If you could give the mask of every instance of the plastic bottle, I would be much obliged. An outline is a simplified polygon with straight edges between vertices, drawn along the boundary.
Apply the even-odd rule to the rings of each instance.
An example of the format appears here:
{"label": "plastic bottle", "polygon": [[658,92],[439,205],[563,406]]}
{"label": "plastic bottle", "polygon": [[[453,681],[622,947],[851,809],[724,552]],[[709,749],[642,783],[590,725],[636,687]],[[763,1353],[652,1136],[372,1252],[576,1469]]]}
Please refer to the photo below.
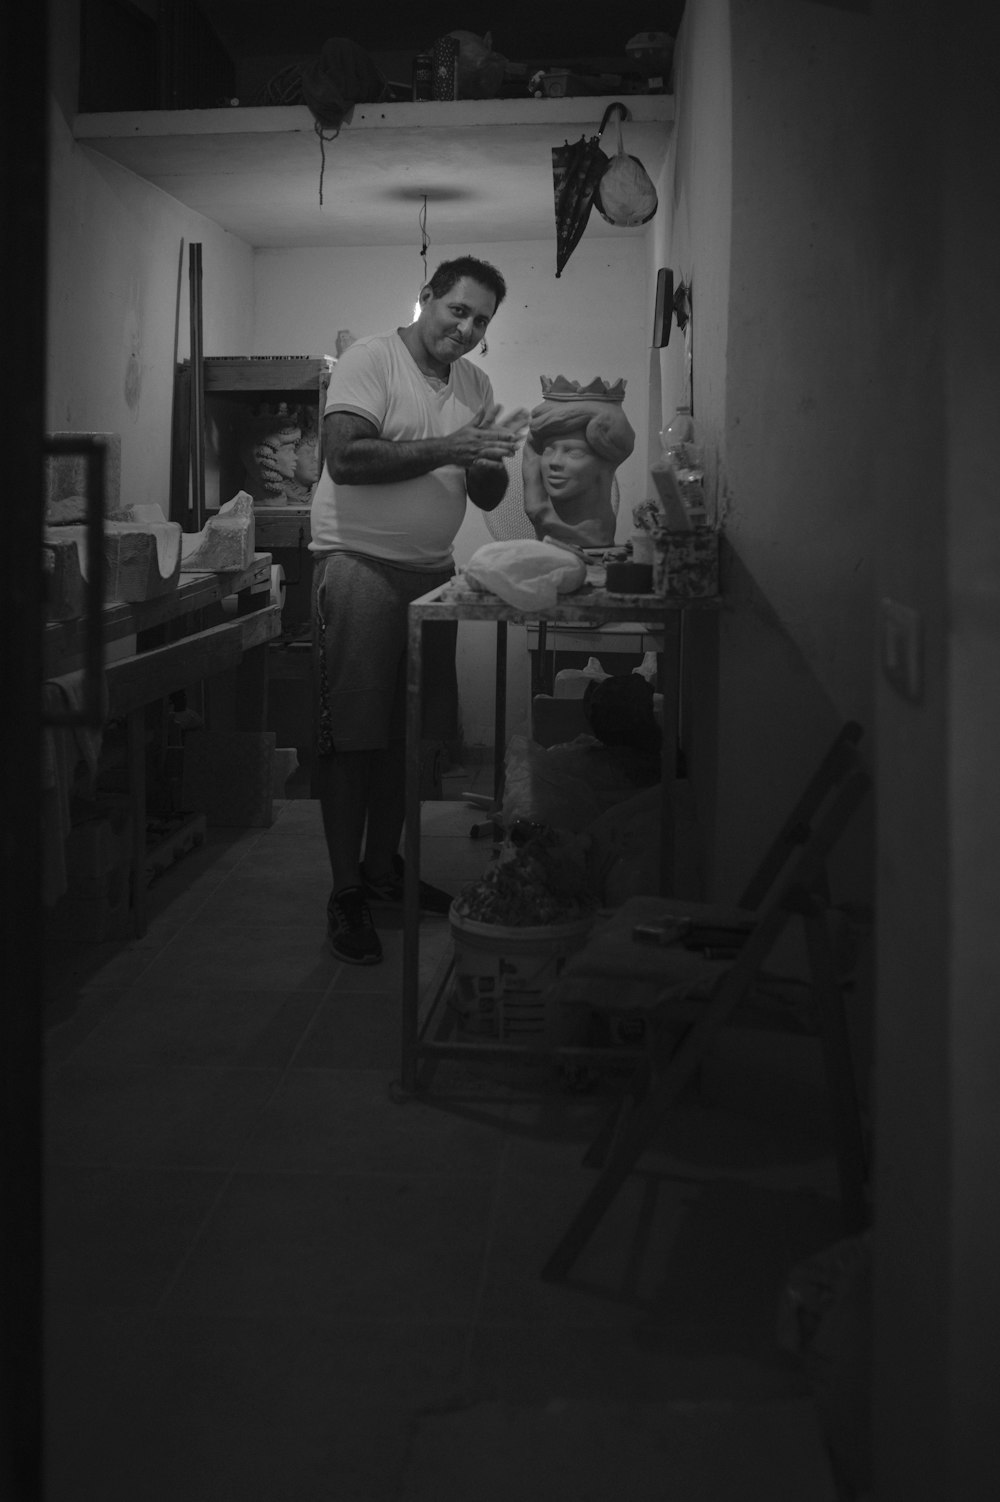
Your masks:
{"label": "plastic bottle", "polygon": [[663,457],[673,468],[682,501],[693,526],[698,527],[708,525],[704,491],[703,451],[689,406],[680,406],[672,421],[660,434]]}

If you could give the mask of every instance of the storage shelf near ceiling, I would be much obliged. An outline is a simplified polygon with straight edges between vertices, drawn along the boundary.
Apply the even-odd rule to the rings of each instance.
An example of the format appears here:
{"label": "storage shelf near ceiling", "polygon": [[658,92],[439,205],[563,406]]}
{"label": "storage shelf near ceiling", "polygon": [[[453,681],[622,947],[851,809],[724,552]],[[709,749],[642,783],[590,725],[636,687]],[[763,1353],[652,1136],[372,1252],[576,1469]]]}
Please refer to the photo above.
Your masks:
{"label": "storage shelf near ceiling", "polygon": [[[254,246],[405,244],[413,240],[412,220],[425,192],[432,202],[435,241],[550,238],[554,232],[550,148],[596,131],[612,97],[574,97],[358,104],[336,138],[325,142],[325,206],[319,203],[320,148],[312,115],[304,105],[78,114],[73,125],[75,141],[115,161]],[[625,150],[639,158],[655,182],[662,167],[674,115],[673,95],[626,95]],[[617,147],[615,131],[609,128],[601,144],[610,155]],[[623,233],[595,221],[595,233]]]}

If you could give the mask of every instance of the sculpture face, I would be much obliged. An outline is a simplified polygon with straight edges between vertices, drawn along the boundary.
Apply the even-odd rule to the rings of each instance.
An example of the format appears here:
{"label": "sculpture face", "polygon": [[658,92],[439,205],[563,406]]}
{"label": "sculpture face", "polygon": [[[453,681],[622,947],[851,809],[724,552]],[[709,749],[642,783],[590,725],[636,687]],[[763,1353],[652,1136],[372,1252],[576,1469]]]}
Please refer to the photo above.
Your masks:
{"label": "sculpture face", "polygon": [[553,438],[543,449],[541,455],[541,471],[543,484],[547,493],[556,501],[572,500],[582,496],[596,487],[603,491],[604,483],[610,481],[610,466],[589,446],[581,430],[578,436],[569,435]]}
{"label": "sculpture face", "polygon": [[319,470],[317,446],[314,434],[305,434],[295,449],[295,464],[292,478],[301,486],[312,487],[317,483]]}
{"label": "sculpture face", "polygon": [[297,428],[290,433],[284,432],[273,435],[268,441],[273,449],[272,463],[279,474],[286,480],[291,479],[295,473],[297,445],[300,436]]}
{"label": "sculpture face", "polygon": [[614,542],[616,520],[612,497],[614,471],[633,451],[635,436],[617,397],[617,389],[600,380],[592,383],[590,391],[559,377],[554,383],[543,377],[545,400],[530,413],[528,440],[522,454],[524,508],[538,538],[547,537],[581,547],[605,547]]}
{"label": "sculpture face", "polygon": [[264,407],[247,415],[241,445],[241,455],[246,471],[246,487],[256,504],[267,506],[302,505],[309,502],[318,477],[318,444],[315,420],[306,408],[290,408],[282,402],[275,411]]}

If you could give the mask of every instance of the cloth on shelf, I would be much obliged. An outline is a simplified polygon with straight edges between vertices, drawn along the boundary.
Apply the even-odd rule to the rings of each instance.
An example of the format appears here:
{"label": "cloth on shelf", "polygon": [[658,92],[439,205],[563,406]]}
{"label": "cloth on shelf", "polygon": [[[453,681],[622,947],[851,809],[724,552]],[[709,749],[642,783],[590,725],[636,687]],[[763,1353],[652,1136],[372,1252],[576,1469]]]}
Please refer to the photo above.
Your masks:
{"label": "cloth on shelf", "polygon": [[[93,796],[102,740],[102,729],[83,726],[66,727],[44,724],[41,738],[41,800],[43,872],[42,879],[42,899],[45,906],[53,906],[68,888],[65,843],[71,831],[71,797],[75,791],[87,797]],[[44,716],[82,711],[85,701],[85,674],[81,669],[43,683],[42,699]]]}

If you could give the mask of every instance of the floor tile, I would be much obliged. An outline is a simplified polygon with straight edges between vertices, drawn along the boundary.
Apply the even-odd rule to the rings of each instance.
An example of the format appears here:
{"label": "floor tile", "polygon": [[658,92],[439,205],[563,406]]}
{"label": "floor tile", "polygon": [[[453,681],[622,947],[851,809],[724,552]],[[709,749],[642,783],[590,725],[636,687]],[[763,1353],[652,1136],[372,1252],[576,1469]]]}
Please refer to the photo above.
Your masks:
{"label": "floor tile", "polygon": [[646,1405],[566,1401],[540,1407],[496,1403],[479,1405],[463,1412],[428,1417],[420,1422],[400,1502],[432,1502],[440,1497],[475,1496],[478,1502],[508,1502],[513,1496],[534,1502],[565,1498],[580,1502],[601,1502],[621,1494],[626,1467],[628,1502],[661,1502],[668,1497],[693,1502],[837,1502],[814,1416],[806,1404],[784,1403],[744,1406],[717,1404]]}
{"label": "floor tile", "polygon": [[116,1070],[138,1066],[197,1064],[282,1069],[293,1056],[320,1002],[318,993],[224,987],[191,986],[179,992],[172,980],[166,989],[147,983],[118,996],[119,1005],[104,1014],[75,1049],[73,1064],[98,1070]]}
{"label": "floor tile", "polygon": [[236,1171],[309,1171],[410,1175],[416,1178],[438,1175],[477,1175],[493,1177],[503,1148],[501,1129],[507,1106],[499,1106],[495,1122],[473,1122],[442,1099],[431,1105],[414,1099],[402,1103],[393,1098],[384,1070],[292,1070],[280,1083],[240,1153]]}
{"label": "floor tile", "polygon": [[477,1297],[492,1184],[481,1177],[243,1173],[230,1181],[167,1303],[177,1310],[238,1314],[287,1312],[318,1317],[453,1320],[471,1319]]}
{"label": "floor tile", "polygon": [[189,986],[216,987],[232,986],[235,976],[246,989],[324,991],[332,979],[336,962],[325,948],[325,911],[318,912],[313,923],[289,930],[279,925],[248,927],[224,918],[216,922],[195,921],[186,925],[143,969],[143,978],[160,990],[173,983],[179,991]]}
{"label": "floor tile", "polygon": [[128,987],[92,987],[82,992],[71,988],[60,996],[51,998],[45,1008],[45,1022],[44,1047],[46,1064],[50,1067],[63,1062],[70,1057],[80,1045],[108,1016],[129,993]]}
{"label": "floor tile", "polygon": [[300,927],[322,934],[325,924],[325,911],[330,889],[330,879],[324,850],[322,863],[317,862],[318,869],[303,869],[301,864],[283,880],[276,880],[273,868],[264,871],[254,867],[241,867],[213,892],[190,917],[183,942],[195,943],[206,926],[219,931],[225,924],[242,930],[253,927]]}
{"label": "floor tile", "polygon": [[133,940],[93,944],[46,940],[43,988],[47,1006],[57,1007],[61,1013],[71,1000],[92,988],[110,989],[127,987],[146,972],[161,946],[142,947]]}
{"label": "floor tile", "polygon": [[350,989],[351,977],[346,966],[338,970],[344,981],[331,985],[316,1010],[291,1062],[293,1069],[378,1069],[388,1075],[399,1070],[401,1029],[399,988],[382,990]]}
{"label": "floor tile", "polygon": [[680,1355],[667,1344],[646,1337],[644,1312],[636,1311],[634,1320],[606,1326],[552,1323],[526,1325],[477,1323],[470,1356],[470,1392],[480,1401],[544,1403],[554,1399],[627,1399],[639,1402],[666,1400],[756,1402],[805,1395],[805,1382],[798,1368],[781,1351],[750,1357],[739,1353]]}
{"label": "floor tile", "polygon": [[48,1087],[46,1147],[50,1162],[83,1166],[129,1166],[226,1169],[232,1166],[253,1125],[277,1085],[280,1070],[233,1068],[123,1066],[115,1071],[76,1065],[72,1060],[54,1072]]}
{"label": "floor tile", "polygon": [[176,1170],[100,1169],[52,1167],[46,1174],[46,1285],[47,1331],[64,1346],[74,1329],[79,1313],[66,1313],[63,1306],[81,1306],[91,1309],[152,1309],[159,1301],[192,1245],[224,1183],[224,1174]]}
{"label": "floor tile", "polygon": [[158,1317],[147,1330],[123,1406],[95,1418],[96,1432],[84,1433],[66,1423],[54,1428],[48,1502],[76,1502],[92,1496],[106,1502],[347,1502],[395,1502],[418,1415],[453,1405],[460,1388],[467,1331],[461,1323],[327,1321],[320,1318],[243,1319],[171,1314]]}

